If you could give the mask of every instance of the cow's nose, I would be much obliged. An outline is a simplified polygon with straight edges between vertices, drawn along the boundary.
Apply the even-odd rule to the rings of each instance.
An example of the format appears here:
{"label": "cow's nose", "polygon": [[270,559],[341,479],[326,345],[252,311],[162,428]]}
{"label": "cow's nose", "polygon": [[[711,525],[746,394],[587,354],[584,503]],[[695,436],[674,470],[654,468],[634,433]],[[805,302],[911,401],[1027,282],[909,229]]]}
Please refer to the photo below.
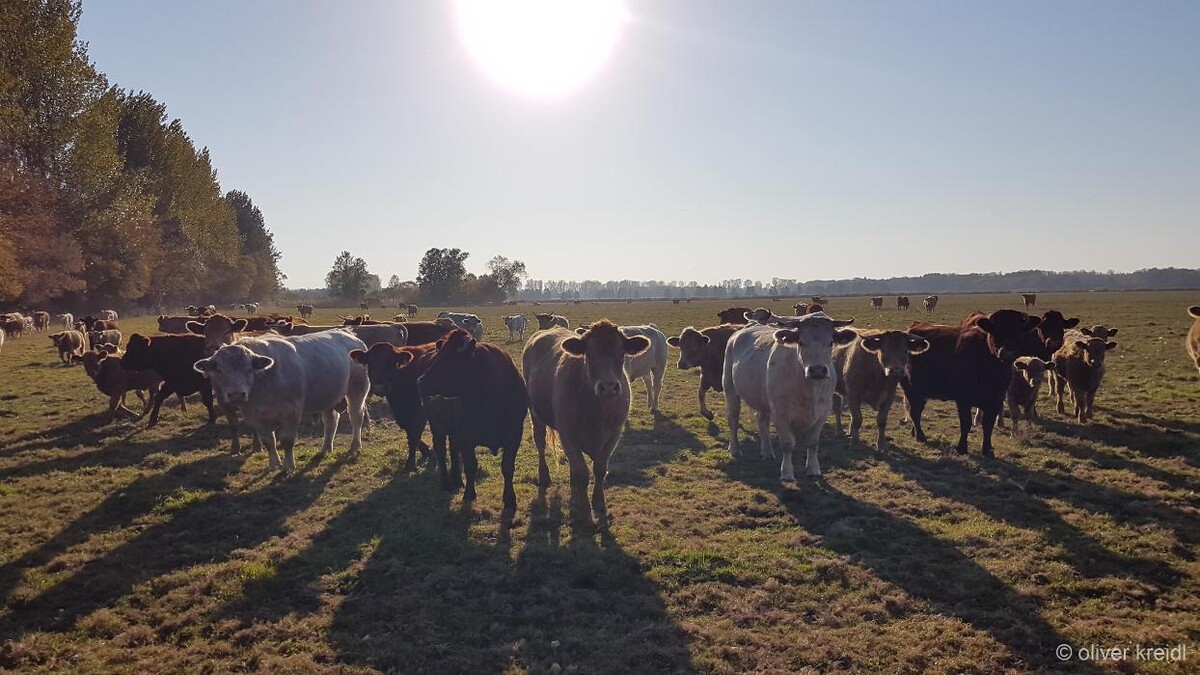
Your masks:
{"label": "cow's nose", "polygon": [[814,365],[805,367],[805,377],[812,379],[824,379],[828,377],[829,371],[828,367],[823,365]]}
{"label": "cow's nose", "polygon": [[247,392],[232,391],[227,393],[226,398],[230,403],[239,403],[247,401]]}
{"label": "cow's nose", "polygon": [[620,384],[614,381],[603,381],[596,384],[596,391],[597,395],[603,398],[616,398],[620,393]]}

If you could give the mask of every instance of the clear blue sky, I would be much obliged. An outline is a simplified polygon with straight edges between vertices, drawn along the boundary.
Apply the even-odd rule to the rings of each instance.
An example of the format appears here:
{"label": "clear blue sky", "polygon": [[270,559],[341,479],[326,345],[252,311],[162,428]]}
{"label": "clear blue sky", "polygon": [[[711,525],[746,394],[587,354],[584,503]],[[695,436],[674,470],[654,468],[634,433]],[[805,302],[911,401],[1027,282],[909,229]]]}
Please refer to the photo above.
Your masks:
{"label": "clear blue sky", "polygon": [[940,271],[1115,269],[1200,264],[1200,2],[710,2],[698,0],[629,1],[629,19],[604,70],[573,95],[550,102],[531,100],[494,85],[464,53],[450,4],[432,1],[235,1],[85,0],[81,32],[98,67],[120,86],[150,91],[213,156],[224,189],[244,189],[266,213],[292,287],[319,287],[337,252],[349,248],[382,277],[414,278],[419,257],[432,246],[470,250],[469,269],[479,272],[495,253],[525,260],[533,278],[690,280],[879,277]]}

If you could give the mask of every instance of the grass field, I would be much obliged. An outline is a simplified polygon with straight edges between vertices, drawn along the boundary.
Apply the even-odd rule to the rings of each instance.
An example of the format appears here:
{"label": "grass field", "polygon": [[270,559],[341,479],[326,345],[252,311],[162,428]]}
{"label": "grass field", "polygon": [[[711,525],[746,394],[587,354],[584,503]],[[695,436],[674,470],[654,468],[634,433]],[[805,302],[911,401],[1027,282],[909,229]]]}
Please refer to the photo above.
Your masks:
{"label": "grass field", "polygon": [[[298,472],[285,478],[267,471],[265,454],[231,456],[226,426],[206,427],[199,399],[185,414],[168,402],[158,429],[146,430],[143,421],[105,422],[106,403],[79,367],[63,367],[43,335],[7,341],[0,360],[0,667],[22,671],[232,672],[245,671],[546,672],[799,671],[1012,672],[1110,669],[1173,672],[1200,671],[1200,383],[1181,346],[1198,293],[1041,294],[1038,306],[1120,328],[1093,424],[1081,428],[1042,399],[1043,422],[1017,439],[998,431],[996,460],[982,460],[976,432],[966,458],[946,453],[958,436],[952,406],[934,401],[925,416],[932,445],[916,445],[894,411],[891,451],[875,453],[871,414],[855,448],[827,426],[821,451],[826,480],[780,487],[778,464],[728,458],[722,397],[709,395],[716,423],[698,416],[695,398],[698,371],[678,371],[671,360],[658,419],[648,414],[642,384],[635,383],[630,423],[608,475],[611,535],[571,529],[566,465],[552,461],[553,488],[538,496],[536,454],[527,433],[517,467],[518,512],[510,524],[502,522],[499,459],[482,454],[480,494],[473,506],[442,490],[432,472],[399,473],[401,437],[379,398],[370,403],[377,423],[358,458],[347,459],[348,435],[339,435],[332,455],[320,456],[316,424],[297,447]],[[711,324],[729,302],[543,304],[577,323],[606,316],[625,324],[654,322],[668,334]],[[1189,646],[1183,662],[1058,659],[1059,644],[1076,647]],[[826,311],[864,327],[905,327],[925,312],[873,311],[862,298],[834,298]],[[955,324],[971,310],[1018,306],[1019,296],[944,296],[934,319]],[[471,308],[484,319],[489,340],[505,345],[504,308]],[[126,334],[153,326],[146,317],[121,321]],[[335,311],[318,311],[313,323],[332,321]],[[752,415],[742,437],[754,448]],[[519,361],[520,343],[506,346]]]}

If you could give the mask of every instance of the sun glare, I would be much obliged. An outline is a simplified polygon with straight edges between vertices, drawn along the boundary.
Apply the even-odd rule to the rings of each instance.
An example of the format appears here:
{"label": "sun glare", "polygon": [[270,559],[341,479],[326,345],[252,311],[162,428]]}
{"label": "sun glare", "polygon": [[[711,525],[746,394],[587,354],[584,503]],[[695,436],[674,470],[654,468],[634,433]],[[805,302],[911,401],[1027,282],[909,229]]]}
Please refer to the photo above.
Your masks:
{"label": "sun glare", "polygon": [[495,84],[530,98],[549,100],[562,98],[575,92],[602,69],[615,47],[628,16],[624,0],[455,0],[455,7],[460,37],[469,56]]}

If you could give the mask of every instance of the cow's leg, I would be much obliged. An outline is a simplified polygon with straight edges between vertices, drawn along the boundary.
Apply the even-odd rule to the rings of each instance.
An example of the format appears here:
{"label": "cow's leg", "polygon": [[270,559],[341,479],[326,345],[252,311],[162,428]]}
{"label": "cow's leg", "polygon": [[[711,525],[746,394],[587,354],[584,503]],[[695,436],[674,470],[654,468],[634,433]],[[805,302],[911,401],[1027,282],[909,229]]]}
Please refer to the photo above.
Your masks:
{"label": "cow's leg", "polygon": [[820,430],[823,425],[823,421],[816,424],[813,429],[806,432],[800,435],[799,439],[804,445],[806,449],[806,472],[809,477],[820,477],[822,473],[819,461],[819,442]]}
{"label": "cow's leg", "polygon": [[295,430],[294,429],[289,432],[282,432],[279,440],[279,444],[283,451],[283,470],[287,473],[291,473],[295,471],[295,464],[293,451],[296,440]]}
{"label": "cow's leg", "polygon": [[775,459],[775,454],[771,444],[770,423],[771,422],[770,413],[765,411],[757,411],[757,419],[758,431],[760,439],[760,460]]}
{"label": "cow's leg", "polygon": [[206,387],[201,389],[200,394],[203,402],[208,412],[208,419],[207,424],[214,424],[216,420],[216,409],[214,405],[213,395],[211,387]]}
{"label": "cow's leg", "polygon": [[161,406],[164,400],[175,393],[174,389],[164,382],[158,392],[155,396],[153,406],[150,413],[150,418],[148,422],[147,428],[153,428],[157,425]]}
{"label": "cow's leg", "polygon": [[416,471],[416,454],[418,450],[422,450],[422,455],[428,458],[428,452],[423,449],[423,445],[420,437],[425,425],[423,419],[419,426],[411,423],[405,427],[408,450],[407,457],[403,467],[404,473],[411,473]]}
{"label": "cow's leg", "polygon": [[531,413],[534,443],[538,453],[538,463],[539,461],[538,473],[539,477],[538,482],[539,487],[543,489],[548,488],[551,481],[550,474],[546,460],[546,437],[547,427],[536,415]]}
{"label": "cow's leg", "polygon": [[332,452],[334,439],[340,418],[340,413],[333,409],[329,409],[321,413],[324,436],[321,450],[322,454]]}
{"label": "cow's leg", "polygon": [[[609,456],[616,442],[615,438],[608,448],[602,449],[593,457],[593,466],[594,480],[591,504],[599,527],[607,527],[608,521],[606,503],[604,490]],[[586,488],[586,481],[584,487]]]}
{"label": "cow's leg", "polygon": [[504,447],[501,462],[502,473],[504,481],[503,504],[506,510],[515,510],[517,506],[515,492],[513,484],[515,469],[515,462],[517,451],[517,447]]}
{"label": "cow's leg", "polygon": [[187,408],[186,399],[182,393],[177,395],[179,402],[180,410],[183,414],[187,412]]}
{"label": "cow's leg", "polygon": [[738,431],[740,422],[741,400],[733,386],[727,386],[724,391],[726,407],[726,416],[729,429],[729,434],[728,451],[732,457],[739,457],[740,453],[738,445]]}
{"label": "cow's leg", "polygon": [[884,397],[877,407],[876,419],[877,429],[877,436],[876,451],[882,453],[888,449],[888,441],[886,435],[887,424],[891,406],[894,400],[894,388],[893,393]]}
{"label": "cow's leg", "polygon": [[706,394],[709,388],[703,381],[698,388],[698,393],[699,411],[701,415],[710,421],[714,419],[714,415],[706,404]]}
{"label": "cow's leg", "polygon": [[927,439],[921,424],[921,417],[926,403],[926,399],[919,397],[914,397],[906,396],[907,409],[913,428],[913,434],[916,441],[922,443],[926,443]]}
{"label": "cow's leg", "polygon": [[451,436],[451,452],[461,457],[462,464],[465,475],[465,485],[463,495],[464,502],[471,502],[477,497],[475,489],[478,465],[478,459],[475,447],[470,447],[457,436]]}
{"label": "cow's leg", "polygon": [[450,478],[447,468],[447,436],[444,432],[438,431],[433,431],[433,444],[436,464],[444,489],[452,491],[455,487]]}
{"label": "cow's leg", "polygon": [[560,434],[560,442],[569,464],[571,491],[571,503],[577,509],[580,516],[590,520],[590,512],[586,496],[589,479],[589,471],[582,453],[580,449]]}
{"label": "cow's leg", "polygon": [[262,440],[267,452],[268,458],[268,470],[272,471],[276,471],[280,469],[280,459],[277,450],[277,441],[275,433],[270,431],[262,435]]}
{"label": "cow's leg", "polygon": [[789,421],[782,424],[777,422],[776,427],[779,436],[781,460],[780,481],[787,483],[795,481],[793,462],[793,456],[796,446],[796,437]]}
{"label": "cow's leg", "polygon": [[999,417],[999,406],[994,406],[984,410],[982,427],[983,431],[983,440],[982,453],[984,457],[989,458],[994,457],[994,450],[992,442],[992,437],[996,419]]}
{"label": "cow's leg", "polygon": [[1019,421],[1022,416],[1019,403],[1015,398],[1009,397],[1007,401],[1008,408],[1011,419],[1011,428],[1010,432],[1013,437],[1017,436]]}
{"label": "cow's leg", "polygon": [[[967,403],[961,400],[956,402],[960,427],[960,432],[959,439],[956,449],[959,454],[967,454],[968,448],[968,437],[972,422],[972,407]],[[988,420],[986,416],[983,423],[989,430],[994,423],[994,419]]]}
{"label": "cow's leg", "polygon": [[851,395],[849,402],[849,408],[851,416],[850,437],[852,444],[858,444],[860,437],[860,432],[863,420],[862,409],[862,401],[860,397],[856,395]]}
{"label": "cow's leg", "polygon": [[363,432],[366,427],[367,419],[365,403],[365,395],[360,401],[352,393],[348,411],[350,419],[352,438],[349,451],[354,454],[360,450],[362,443],[362,436]]}
{"label": "cow's leg", "polygon": [[661,391],[663,386],[665,374],[665,367],[661,368],[653,368],[652,370],[654,391],[653,392],[651,410],[655,413],[659,412],[659,407],[661,395]]}
{"label": "cow's leg", "polygon": [[842,420],[842,410],[844,402],[841,394],[835,392],[832,398],[833,410],[837,432],[839,436],[845,435],[845,431]]}

